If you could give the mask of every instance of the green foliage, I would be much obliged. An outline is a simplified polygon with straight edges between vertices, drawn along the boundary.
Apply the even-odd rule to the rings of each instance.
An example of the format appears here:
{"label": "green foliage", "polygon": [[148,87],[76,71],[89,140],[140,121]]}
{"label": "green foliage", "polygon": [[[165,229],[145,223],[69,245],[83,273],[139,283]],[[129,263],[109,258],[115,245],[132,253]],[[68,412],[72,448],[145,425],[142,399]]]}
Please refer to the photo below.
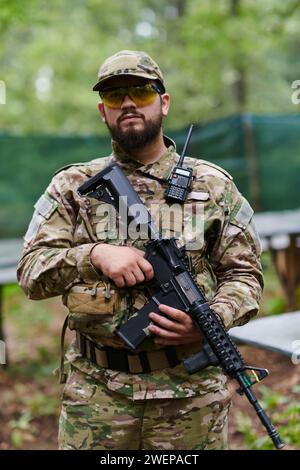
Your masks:
{"label": "green foliage", "polygon": [[[48,329],[52,318],[47,309],[47,302],[43,301],[38,303],[31,302],[25,299],[24,298],[24,294],[20,287],[16,288],[15,295],[10,294],[7,298],[7,302],[9,306],[7,310],[12,320],[15,321],[18,326],[19,334],[21,336],[30,337],[33,335],[38,335],[40,331],[44,331]],[[5,296],[6,294],[6,289],[10,289],[5,287]]]}
{"label": "green foliage", "polygon": [[29,414],[31,413],[34,417],[46,416],[57,415],[59,410],[60,401],[58,397],[56,398],[48,396],[43,393],[39,392],[35,392],[33,395],[24,397],[23,402]]}
{"label": "green foliage", "polygon": [[280,294],[278,295],[275,294],[273,298],[266,299],[264,306],[265,311],[270,312],[268,313],[274,315],[278,314],[282,314],[282,312],[286,311],[287,307],[287,303],[285,299]]}
{"label": "green foliage", "polygon": [[[17,375],[36,381],[37,384],[42,385],[45,383],[45,379],[53,376],[54,372],[58,366],[58,356],[59,350],[50,352],[48,353],[52,356],[46,361],[42,360],[39,358],[34,358],[30,360],[27,358],[12,365],[10,365],[9,373],[12,377],[19,376]],[[25,354],[25,349],[18,351],[19,356],[23,355],[24,358]],[[34,348],[31,352],[35,354]],[[31,351],[27,351],[27,355],[28,353]],[[57,380],[54,377],[53,380]]]}
{"label": "green foliage", "polygon": [[260,312],[260,316],[281,314],[282,312],[286,311],[286,300],[283,293],[282,288],[273,264],[269,252],[263,252],[262,257],[262,266],[263,268],[265,285],[261,305]]}
{"label": "green foliage", "polygon": [[300,384],[296,384],[298,385],[294,385],[292,388],[292,392],[295,393],[299,394],[300,396]]}
{"label": "green foliage", "polygon": [[30,412],[25,412],[17,419],[9,420],[8,426],[11,430],[11,439],[13,447],[17,449],[21,449],[23,445],[24,441],[32,441],[34,437],[32,436],[36,433],[36,429],[32,422],[33,417]]}
{"label": "green foliage", "polygon": [[260,386],[260,391],[262,394],[261,404],[264,409],[267,410],[273,411],[277,409],[280,405],[285,404],[290,400],[287,397],[283,396],[278,393],[271,390],[267,387],[263,385]]}
{"label": "green foliage", "polygon": [[223,0],[212,2],[208,0],[115,0],[109,3],[104,0],[25,0],[0,0],[0,37],[2,48],[0,59],[1,80],[5,80],[7,87],[7,104],[1,108],[1,130],[24,133],[42,132],[59,134],[72,133],[105,133],[105,126],[99,126],[96,107],[98,96],[91,91],[99,65],[107,56],[121,49],[146,49],[160,64],[165,74],[169,92],[176,97],[172,103],[173,110],[167,122],[168,128],[182,127],[188,122],[195,122],[239,112],[297,112],[296,106],[291,105],[291,82],[299,78],[300,68],[298,61],[298,28],[300,13],[299,0],[267,0],[263,2]]}
{"label": "green foliage", "polygon": [[24,9],[24,1],[20,0],[0,0],[0,33],[2,33],[13,25],[20,25],[28,22],[34,13],[34,8],[36,5],[36,0],[26,0],[26,6]]}
{"label": "green foliage", "polygon": [[60,299],[50,299],[46,301],[35,302],[27,299],[17,284],[4,287],[4,310],[6,314],[4,325],[8,341],[8,354],[10,363],[8,368],[1,377],[1,385],[8,383],[1,390],[1,402],[7,422],[4,432],[4,437],[10,448],[17,449],[31,448],[37,442],[48,442],[48,424],[55,434],[57,427],[57,421],[60,409],[60,401],[61,387],[57,382],[57,378],[52,374],[59,364],[59,349],[60,329],[63,322],[65,313],[60,304]]}
{"label": "green foliage", "polygon": [[[10,365],[9,372],[12,376],[19,375],[33,379],[40,384],[43,384],[45,378],[52,376],[53,370],[57,367],[59,354],[60,340],[60,331],[64,318],[65,312],[60,303],[60,299],[51,299],[37,302],[27,299],[21,289],[18,285],[10,285],[4,287],[4,301],[5,325],[11,325],[10,330],[10,339],[18,343],[12,352],[8,346],[8,355],[13,354],[14,362]],[[56,309],[60,318],[56,319],[57,325],[57,329],[53,331],[53,316]],[[31,342],[34,337],[34,343]]]}
{"label": "green foliage", "polygon": [[242,413],[239,413],[236,418],[238,430],[243,434],[247,450],[272,450],[273,448],[272,443],[267,435],[261,436],[263,437],[258,437],[254,431],[250,417]]}
{"label": "green foliage", "polygon": [[[300,424],[299,419],[300,411],[299,396],[294,400],[271,390],[267,387],[261,385],[262,398],[261,402],[262,406],[268,413],[271,418],[273,423],[277,428],[280,435],[284,443],[298,450],[300,441]],[[268,436],[258,436],[253,425],[252,421],[249,416],[239,413],[236,418],[238,430],[243,434],[247,450],[273,450],[274,448],[272,442]],[[295,386],[292,391],[296,394],[299,394],[299,386]]]}

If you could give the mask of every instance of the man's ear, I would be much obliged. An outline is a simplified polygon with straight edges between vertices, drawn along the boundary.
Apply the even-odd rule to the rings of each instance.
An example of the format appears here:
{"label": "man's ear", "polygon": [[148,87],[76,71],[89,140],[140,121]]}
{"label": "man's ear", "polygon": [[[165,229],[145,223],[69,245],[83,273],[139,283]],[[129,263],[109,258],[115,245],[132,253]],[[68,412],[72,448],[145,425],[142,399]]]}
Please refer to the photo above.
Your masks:
{"label": "man's ear", "polygon": [[101,118],[103,122],[106,122],[106,119],[104,110],[104,106],[102,102],[99,102],[98,104],[98,108]]}
{"label": "man's ear", "polygon": [[165,118],[167,116],[169,111],[170,105],[170,95],[166,93],[162,95],[161,94],[162,106],[162,114]]}

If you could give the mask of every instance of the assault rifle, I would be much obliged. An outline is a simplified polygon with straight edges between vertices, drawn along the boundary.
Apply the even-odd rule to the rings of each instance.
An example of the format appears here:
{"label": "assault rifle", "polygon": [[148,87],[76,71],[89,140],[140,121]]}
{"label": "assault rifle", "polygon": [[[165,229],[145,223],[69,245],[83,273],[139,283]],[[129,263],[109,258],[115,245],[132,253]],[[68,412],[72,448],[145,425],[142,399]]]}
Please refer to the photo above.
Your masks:
{"label": "assault rifle", "polygon": [[159,304],[165,304],[181,310],[187,312],[201,331],[204,338],[204,343],[201,351],[192,357],[184,360],[184,364],[190,375],[209,366],[220,366],[229,377],[234,379],[239,383],[238,393],[247,397],[272,440],[276,448],[281,449],[284,445],[278,433],[259,403],[251,388],[256,383],[265,378],[269,374],[266,369],[247,366],[236,346],[228,334],[221,319],[209,306],[201,290],[194,279],[188,265],[184,247],[179,247],[175,238],[162,238],[158,230],[152,220],[149,212],[118,165],[114,164],[107,167],[82,185],[78,190],[80,195],[95,198],[113,205],[118,212],[126,215],[128,224],[134,223],[142,229],[146,231],[148,238],[145,257],[153,267],[155,288],[146,304],[124,324],[119,329],[117,333],[129,347],[135,350],[149,335],[148,327],[151,322],[149,318],[150,311],[162,314],[159,309]]}

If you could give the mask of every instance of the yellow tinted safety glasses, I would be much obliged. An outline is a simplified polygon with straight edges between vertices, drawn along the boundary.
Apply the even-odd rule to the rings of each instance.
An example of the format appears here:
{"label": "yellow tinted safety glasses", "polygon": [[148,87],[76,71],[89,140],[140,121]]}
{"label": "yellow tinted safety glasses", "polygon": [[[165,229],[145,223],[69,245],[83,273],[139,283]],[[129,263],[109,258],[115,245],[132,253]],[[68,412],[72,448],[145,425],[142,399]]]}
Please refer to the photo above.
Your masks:
{"label": "yellow tinted safety glasses", "polygon": [[120,108],[126,95],[129,96],[134,102],[137,106],[141,107],[146,106],[154,102],[157,94],[161,94],[160,88],[153,84],[147,84],[143,86],[132,86],[115,88],[111,88],[105,89],[99,92],[102,102],[107,106],[114,109]]}

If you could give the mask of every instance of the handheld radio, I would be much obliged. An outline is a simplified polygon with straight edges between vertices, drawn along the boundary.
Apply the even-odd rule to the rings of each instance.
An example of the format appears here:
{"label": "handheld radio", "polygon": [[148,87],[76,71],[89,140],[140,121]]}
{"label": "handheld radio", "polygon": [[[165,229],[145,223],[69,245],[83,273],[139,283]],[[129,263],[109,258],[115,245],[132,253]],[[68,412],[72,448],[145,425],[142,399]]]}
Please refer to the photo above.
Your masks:
{"label": "handheld radio", "polygon": [[182,204],[184,203],[188,192],[192,182],[192,168],[183,167],[183,162],[184,158],[190,139],[193,128],[193,124],[191,124],[183,150],[177,165],[173,168],[168,179],[168,187],[165,193],[165,200],[172,202],[176,202]]}

